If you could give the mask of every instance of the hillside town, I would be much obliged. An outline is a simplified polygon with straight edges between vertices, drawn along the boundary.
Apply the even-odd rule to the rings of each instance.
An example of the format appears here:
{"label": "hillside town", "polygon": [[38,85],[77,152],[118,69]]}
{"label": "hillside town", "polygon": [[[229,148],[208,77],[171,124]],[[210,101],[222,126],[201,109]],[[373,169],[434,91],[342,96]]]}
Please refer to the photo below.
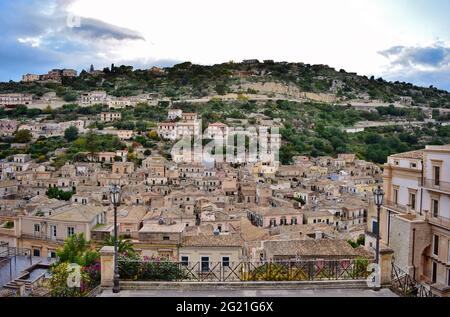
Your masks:
{"label": "hillside town", "polygon": [[[319,274],[326,261],[337,261],[345,273],[350,266],[378,262],[380,253],[392,255],[393,267],[435,296],[450,296],[450,224],[449,180],[450,176],[450,145],[428,146],[422,150],[391,155],[384,165],[365,160],[341,146],[335,155],[293,155],[287,158],[279,149],[287,147],[286,131],[293,123],[285,116],[269,115],[267,101],[286,97],[285,92],[273,96],[252,94],[233,94],[181,101],[154,92],[125,97],[111,96],[104,89],[80,93],[72,106],[52,92],[39,96],[23,93],[0,94],[0,105],[7,114],[14,113],[15,118],[0,118],[0,136],[4,142],[0,167],[0,259],[23,257],[49,265],[56,262],[67,241],[82,236],[92,248],[100,251],[116,236],[130,245],[140,259],[162,259],[188,267],[198,264],[199,274],[214,274],[219,262],[221,279],[226,278],[223,271],[244,263],[255,265],[267,263],[313,261]],[[45,75],[24,75],[23,82],[58,83],[78,75],[73,70],[54,70]],[[201,113],[193,111],[192,105],[226,107],[220,102],[228,102],[234,107],[248,107],[245,113]],[[404,119],[393,124],[413,129],[446,124],[437,122],[428,108],[422,111],[429,117],[417,123]],[[4,265],[0,285],[6,293],[19,285]],[[302,101],[335,102],[322,93],[298,96]],[[385,198],[378,218],[373,193],[383,188]],[[315,122],[297,123],[304,133],[318,129]],[[365,126],[343,129],[343,133],[352,134],[365,133]],[[112,203],[113,187],[120,191],[119,200]],[[90,76],[102,76],[102,72],[91,67]],[[276,100],[277,106],[291,108],[282,100]],[[161,75],[166,71],[155,67],[150,70]],[[376,108],[367,110],[367,103],[362,112],[383,111]],[[446,114],[448,109],[436,109],[439,115]],[[260,62],[249,60],[242,64],[253,65]],[[151,120],[139,125],[150,114]],[[407,106],[396,103],[395,109]],[[377,241],[380,232],[381,250]],[[380,124],[390,126],[392,121]],[[376,132],[369,137],[377,139]],[[113,225],[117,215],[117,228]]]}

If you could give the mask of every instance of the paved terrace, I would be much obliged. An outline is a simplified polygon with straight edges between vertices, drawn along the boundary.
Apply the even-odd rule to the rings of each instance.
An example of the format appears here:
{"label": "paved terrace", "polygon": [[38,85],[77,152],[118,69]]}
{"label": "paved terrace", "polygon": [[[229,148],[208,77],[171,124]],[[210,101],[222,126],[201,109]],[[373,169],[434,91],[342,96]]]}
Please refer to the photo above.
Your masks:
{"label": "paved terrace", "polygon": [[248,282],[220,283],[196,282],[133,282],[121,281],[121,292],[118,294],[113,294],[111,288],[105,288],[99,297],[170,297],[175,298],[198,297],[206,297],[241,298],[252,297],[256,298],[261,297],[272,297],[276,298],[283,297],[399,297],[389,289],[384,288],[379,291],[375,291],[367,286],[366,281],[315,281],[293,282]]}
{"label": "paved terrace", "polygon": [[0,259],[0,288],[16,278],[25,270],[36,264],[40,263],[45,264],[50,264],[49,260],[46,258],[34,257],[22,256],[18,256],[10,259]]}
{"label": "paved terrace", "polygon": [[253,297],[270,298],[293,297],[379,297],[399,297],[388,289],[383,289],[377,292],[369,289],[346,289],[322,289],[300,290],[295,290],[289,289],[285,290],[281,289],[267,290],[209,290],[164,290],[124,290],[117,294],[113,294],[111,290],[104,290],[98,297],[157,297],[185,298],[208,297],[213,298],[217,297],[230,298],[241,298]]}

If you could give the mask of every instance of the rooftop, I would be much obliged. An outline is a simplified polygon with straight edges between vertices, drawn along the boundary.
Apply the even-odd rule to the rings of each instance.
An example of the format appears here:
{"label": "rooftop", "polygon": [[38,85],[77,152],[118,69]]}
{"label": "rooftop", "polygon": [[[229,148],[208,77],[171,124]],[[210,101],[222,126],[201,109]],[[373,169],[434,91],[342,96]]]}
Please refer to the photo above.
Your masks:
{"label": "rooftop", "polygon": [[345,257],[352,258],[359,257],[361,254],[353,249],[348,242],[341,240],[334,240],[323,239],[319,240],[301,240],[279,241],[268,241],[264,242],[264,248],[275,256],[305,256],[318,258],[323,257]]}
{"label": "rooftop", "polygon": [[183,240],[183,246],[208,247],[238,247],[243,246],[244,241],[239,235],[231,234],[229,235],[217,235],[219,236],[211,235],[201,235],[185,237]]}
{"label": "rooftop", "polygon": [[414,151],[402,153],[396,154],[391,156],[391,157],[396,158],[416,159],[423,159],[424,154],[423,150],[418,150],[420,151]]}
{"label": "rooftop", "polygon": [[186,226],[184,223],[175,223],[171,225],[161,225],[157,223],[145,223],[143,227],[139,232],[140,233],[182,233],[184,230]]}

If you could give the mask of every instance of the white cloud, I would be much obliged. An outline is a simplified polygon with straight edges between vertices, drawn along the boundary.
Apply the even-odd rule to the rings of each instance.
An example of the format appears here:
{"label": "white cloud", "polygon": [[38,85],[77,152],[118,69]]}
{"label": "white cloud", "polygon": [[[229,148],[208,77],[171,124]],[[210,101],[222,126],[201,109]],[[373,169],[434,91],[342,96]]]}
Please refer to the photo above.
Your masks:
{"label": "white cloud", "polygon": [[[391,47],[423,47],[436,38],[436,29],[424,27],[425,21],[419,21],[412,11],[415,5],[406,0],[243,0],[154,0],[150,1],[132,0],[48,0],[37,2],[41,10],[29,11],[40,17],[27,19],[30,23],[24,25],[21,20],[16,27],[24,30],[16,36],[20,43],[60,54],[62,59],[67,55],[67,63],[75,63],[74,67],[83,63],[95,63],[104,66],[114,63],[132,63],[136,65],[147,65],[157,60],[189,61],[202,64],[209,64],[253,58],[329,65],[338,69],[342,68],[362,74],[380,76],[400,68],[399,64],[379,53]],[[73,21],[73,15],[78,15],[80,24],[78,28],[67,27],[67,21]],[[445,39],[450,33],[439,36]]]}
{"label": "white cloud", "polygon": [[305,1],[292,1],[280,0],[275,3],[271,1],[239,1],[235,0],[223,1],[191,0],[146,1],[128,0],[126,6],[119,0],[102,1],[80,0],[71,7],[74,12],[84,16],[94,17],[110,23],[127,27],[139,31],[148,41],[156,44],[141,55],[186,60],[201,63],[214,63],[253,57],[316,63],[329,63],[338,66],[373,71],[366,59],[381,61],[375,52],[389,45],[389,34],[379,19],[383,11],[372,2],[365,6],[360,5],[361,0],[349,0],[331,1],[327,0]]}
{"label": "white cloud", "polygon": [[24,38],[19,38],[17,39],[19,43],[30,45],[30,46],[35,48],[40,47],[41,43],[41,37],[28,37]]}

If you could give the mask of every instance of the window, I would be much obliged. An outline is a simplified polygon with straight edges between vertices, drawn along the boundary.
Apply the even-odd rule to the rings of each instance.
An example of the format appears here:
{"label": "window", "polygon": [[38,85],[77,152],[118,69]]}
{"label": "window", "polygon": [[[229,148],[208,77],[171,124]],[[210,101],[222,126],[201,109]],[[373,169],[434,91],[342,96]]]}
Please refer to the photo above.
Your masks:
{"label": "window", "polygon": [[436,186],[440,186],[440,168],[439,166],[435,166],[433,167],[433,171],[434,185]]}
{"label": "window", "polygon": [[448,263],[450,263],[450,242],[449,240],[448,247]]}
{"label": "window", "polygon": [[222,263],[223,267],[229,267],[230,265],[230,258],[228,257],[223,257],[222,259]]}
{"label": "window", "polygon": [[410,168],[417,168],[417,164],[415,163],[411,163],[410,166]]}
{"label": "window", "polygon": [[49,251],[48,253],[48,257],[53,259],[56,258],[56,252],[54,251]]}
{"label": "window", "polygon": [[447,269],[447,286],[449,286],[450,288],[450,269]]}
{"label": "window", "polygon": [[372,233],[374,234],[378,234],[379,229],[378,222],[374,220],[372,223]]}
{"label": "window", "polygon": [[398,203],[398,189],[394,189],[393,192],[393,199],[394,199],[393,203],[396,204]]}
{"label": "window", "polygon": [[55,225],[51,225],[50,228],[50,234],[52,239],[56,239],[57,235],[57,227]]}
{"label": "window", "polygon": [[181,259],[181,265],[184,266],[188,266],[189,264],[189,257],[185,256],[182,256]]}
{"label": "window", "polygon": [[437,264],[438,263],[434,262],[432,264],[432,284],[435,284],[437,281]]}
{"label": "window", "polygon": [[435,199],[432,199],[432,204],[431,208],[432,212],[432,216],[435,218],[439,217],[439,201]]}
{"label": "window", "polygon": [[38,249],[33,249],[33,256],[36,257],[40,257],[40,250]]}
{"label": "window", "polygon": [[410,207],[412,210],[416,210],[416,194],[414,193],[410,193],[409,199],[409,203]]}
{"label": "window", "polygon": [[75,233],[75,228],[73,227],[68,227],[67,230],[67,237],[70,237],[74,235]]}
{"label": "window", "polygon": [[168,236],[163,236],[163,241],[169,241],[170,239],[170,237]]}
{"label": "window", "polygon": [[201,260],[201,268],[202,272],[209,272],[209,257],[202,257]]}
{"label": "window", "polygon": [[34,224],[34,232],[36,233],[40,233],[40,224]]}
{"label": "window", "polygon": [[296,219],[295,217],[291,219],[291,225],[297,225],[298,223],[297,217]]}
{"label": "window", "polygon": [[276,219],[272,218],[270,221],[270,227],[276,227]]}
{"label": "window", "polygon": [[439,237],[438,235],[434,235],[433,238],[433,254],[434,256],[438,256],[439,254]]}

